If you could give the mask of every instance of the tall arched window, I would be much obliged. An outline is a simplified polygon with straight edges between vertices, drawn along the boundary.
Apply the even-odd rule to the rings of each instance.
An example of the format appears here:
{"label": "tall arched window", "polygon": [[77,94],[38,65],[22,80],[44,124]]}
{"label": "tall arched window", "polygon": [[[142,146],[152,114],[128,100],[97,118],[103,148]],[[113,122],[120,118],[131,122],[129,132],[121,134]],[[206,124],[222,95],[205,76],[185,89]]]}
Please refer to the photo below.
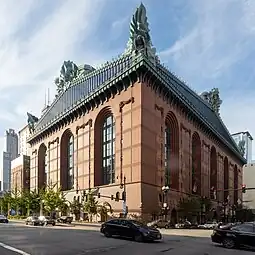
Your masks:
{"label": "tall arched window", "polygon": [[67,180],[67,189],[70,190],[73,188],[74,184],[74,157],[73,159],[74,153],[74,137],[72,136],[70,136],[68,142],[68,159]]}
{"label": "tall arched window", "polygon": [[201,195],[201,143],[199,135],[196,131],[192,136],[192,193],[195,194]]}
{"label": "tall arched window", "polygon": [[234,203],[237,204],[238,202],[238,172],[237,165],[235,165],[234,168]]}
{"label": "tall arched window", "polygon": [[170,186],[170,148],[171,142],[170,144],[171,134],[170,127],[169,127],[166,122],[165,135],[165,184],[166,186]]}
{"label": "tall arched window", "polygon": [[228,159],[226,156],[224,159],[224,201],[227,201],[228,199],[229,193],[228,188],[229,190],[229,166]]}
{"label": "tall arched window", "polygon": [[217,199],[217,157],[216,150],[214,146],[212,146],[210,156],[210,183],[211,199]]}
{"label": "tall arched window", "polygon": [[60,185],[63,191],[68,190],[70,190],[74,188],[74,137],[72,133],[68,128],[63,134],[61,138],[60,147]]}
{"label": "tall arched window", "polygon": [[45,145],[46,144],[41,144],[38,151],[38,189],[40,189],[44,188],[47,184],[48,177],[48,173],[47,168],[48,170],[47,163],[47,149]]}
{"label": "tall arched window", "polygon": [[166,185],[170,186],[170,188],[174,189],[179,190],[179,132],[178,121],[174,113],[169,111],[166,117],[165,124],[166,128],[165,129],[165,181],[164,185]]}
{"label": "tall arched window", "polygon": [[104,118],[102,129],[102,144],[101,142],[102,158],[101,166],[103,176],[102,181],[102,185],[105,185],[110,184],[115,182],[115,121],[113,116],[112,114]]}

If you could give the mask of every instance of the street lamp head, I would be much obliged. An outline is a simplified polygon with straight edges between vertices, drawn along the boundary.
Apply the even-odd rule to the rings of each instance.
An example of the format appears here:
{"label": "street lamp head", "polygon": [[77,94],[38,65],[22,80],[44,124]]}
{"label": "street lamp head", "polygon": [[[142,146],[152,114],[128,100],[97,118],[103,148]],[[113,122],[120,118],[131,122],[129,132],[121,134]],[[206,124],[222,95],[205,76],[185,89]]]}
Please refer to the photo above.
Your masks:
{"label": "street lamp head", "polygon": [[162,191],[166,192],[167,191],[170,189],[169,186],[163,186],[162,189]]}

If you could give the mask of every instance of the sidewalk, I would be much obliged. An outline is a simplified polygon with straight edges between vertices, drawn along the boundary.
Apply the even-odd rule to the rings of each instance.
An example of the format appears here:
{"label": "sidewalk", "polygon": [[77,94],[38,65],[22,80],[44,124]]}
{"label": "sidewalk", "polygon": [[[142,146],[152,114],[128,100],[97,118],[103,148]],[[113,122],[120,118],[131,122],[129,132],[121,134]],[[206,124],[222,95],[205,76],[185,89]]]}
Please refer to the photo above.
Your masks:
{"label": "sidewalk", "polygon": [[[58,226],[79,226],[90,227],[99,228],[101,225],[101,223],[91,222],[92,223],[88,222],[78,222],[74,221],[70,224],[66,224],[60,223],[55,224]],[[10,219],[9,222],[18,223],[25,223],[25,219]]]}

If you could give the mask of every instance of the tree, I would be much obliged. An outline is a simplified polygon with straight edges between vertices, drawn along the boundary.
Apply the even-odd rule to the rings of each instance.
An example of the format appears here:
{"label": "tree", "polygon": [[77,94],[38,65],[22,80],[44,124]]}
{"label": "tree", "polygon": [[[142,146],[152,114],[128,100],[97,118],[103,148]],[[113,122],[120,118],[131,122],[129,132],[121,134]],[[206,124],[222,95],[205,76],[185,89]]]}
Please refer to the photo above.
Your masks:
{"label": "tree", "polygon": [[186,218],[189,220],[190,220],[194,217],[192,216],[197,216],[201,211],[201,202],[199,198],[198,197],[194,197],[190,196],[180,200],[177,207],[178,209],[179,214],[182,218]]}
{"label": "tree", "polygon": [[92,219],[92,216],[98,213],[97,212],[98,201],[96,201],[94,196],[92,192],[89,192],[87,195],[86,199],[84,203],[84,211],[88,213],[89,215],[89,220],[91,223]]}
{"label": "tree", "polygon": [[11,194],[11,192],[6,192],[8,193],[5,193],[3,197],[1,199],[1,211],[4,213],[8,214],[9,210],[9,208],[10,210],[13,203],[13,198]]}
{"label": "tree", "polygon": [[98,212],[101,216],[101,221],[105,221],[107,218],[107,216],[109,212],[112,213],[113,213],[113,210],[111,206],[108,202],[103,202],[103,204],[101,205],[97,205],[97,214]]}
{"label": "tree", "polygon": [[52,185],[54,186],[48,186],[42,196],[43,201],[40,202],[43,202],[45,211],[46,211],[51,214],[54,211],[58,208],[62,208],[65,202],[65,198],[60,188],[56,189],[55,188],[56,185]]}
{"label": "tree", "polygon": [[75,220],[79,220],[80,216],[80,212],[82,207],[82,205],[78,200],[74,200],[74,201],[70,203],[70,208],[71,214],[72,212],[75,216]]}
{"label": "tree", "polygon": [[[26,208],[27,212],[26,212],[28,217],[29,216],[31,211],[34,213],[37,212],[39,212],[40,206],[40,200],[42,199],[43,195],[43,191],[41,191],[37,192],[36,190],[32,191],[28,190],[23,190],[22,194],[21,195],[21,208]],[[24,209],[23,213],[25,211]]]}

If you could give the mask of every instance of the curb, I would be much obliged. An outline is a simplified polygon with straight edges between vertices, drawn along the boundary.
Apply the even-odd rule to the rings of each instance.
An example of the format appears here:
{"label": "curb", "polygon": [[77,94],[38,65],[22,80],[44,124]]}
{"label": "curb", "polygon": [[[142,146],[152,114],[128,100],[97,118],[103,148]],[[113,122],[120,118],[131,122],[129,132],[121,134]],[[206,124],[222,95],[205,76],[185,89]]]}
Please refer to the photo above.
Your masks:
{"label": "curb", "polygon": [[[63,224],[59,223],[55,225],[60,226],[67,226],[65,225],[69,226],[67,225],[74,226],[78,226],[91,227],[98,228],[102,225],[99,223],[92,223],[74,222],[70,224]],[[10,218],[9,222],[18,223],[25,223],[25,220],[11,219]]]}

